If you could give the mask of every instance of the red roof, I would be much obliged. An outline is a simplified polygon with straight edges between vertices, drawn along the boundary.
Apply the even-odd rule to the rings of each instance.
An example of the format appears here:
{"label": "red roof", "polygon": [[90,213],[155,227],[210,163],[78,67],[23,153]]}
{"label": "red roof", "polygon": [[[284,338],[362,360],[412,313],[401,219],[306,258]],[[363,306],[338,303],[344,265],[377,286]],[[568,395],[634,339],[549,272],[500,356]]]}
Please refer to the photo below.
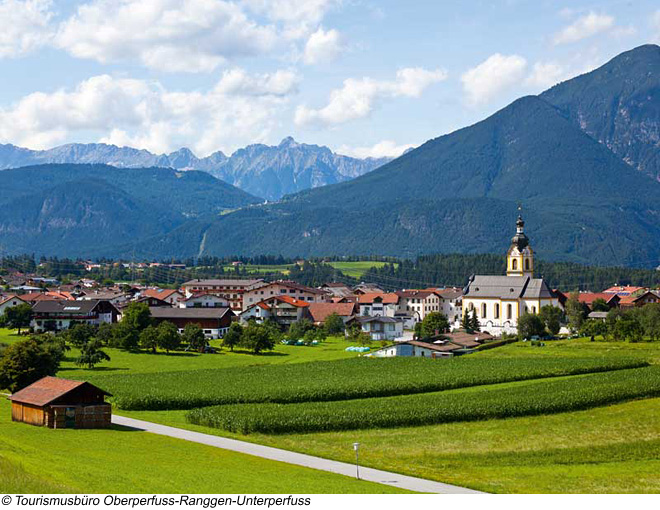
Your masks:
{"label": "red roof", "polygon": [[[13,401],[30,404],[38,406],[43,406],[48,404],[77,388],[84,385],[90,385],[90,383],[83,381],[77,381],[48,376],[37,381],[31,385],[13,394],[9,399]],[[104,391],[99,389],[104,394],[110,396],[110,394]]]}
{"label": "red roof", "polygon": [[[603,293],[581,292],[577,294],[578,302],[591,306],[595,300],[600,299],[604,300],[608,305],[610,301],[616,299],[617,294],[609,293],[601,292]],[[570,293],[566,294],[567,298],[571,298],[573,294]]]}
{"label": "red roof", "polygon": [[624,295],[628,295],[639,292],[647,290],[647,289],[643,287],[633,286],[613,286],[603,291],[603,293],[612,294]]}
{"label": "red roof", "polygon": [[321,323],[325,321],[328,316],[334,313],[342,317],[349,317],[355,313],[355,303],[311,303],[309,306],[310,313],[314,322]]}
{"label": "red roof", "polygon": [[178,293],[178,290],[174,289],[147,289],[141,292],[145,296],[151,297],[163,300],[165,300],[175,293]]}
{"label": "red roof", "polygon": [[282,301],[295,306],[298,307],[309,307],[310,303],[290,297],[291,296],[275,296],[272,298],[267,299],[269,300],[273,298]]}
{"label": "red roof", "polygon": [[382,299],[383,304],[395,304],[399,302],[399,296],[395,293],[367,293],[359,295],[359,304],[370,304],[374,302],[378,298]]}

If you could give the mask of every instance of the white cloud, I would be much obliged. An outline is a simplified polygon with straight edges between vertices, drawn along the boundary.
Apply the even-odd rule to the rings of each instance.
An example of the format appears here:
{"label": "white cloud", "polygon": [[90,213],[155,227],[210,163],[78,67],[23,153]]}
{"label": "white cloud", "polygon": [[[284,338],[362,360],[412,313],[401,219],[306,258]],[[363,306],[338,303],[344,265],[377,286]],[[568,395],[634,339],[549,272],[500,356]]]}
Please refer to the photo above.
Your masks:
{"label": "white cloud", "polygon": [[287,96],[297,91],[297,86],[300,80],[298,76],[292,71],[279,70],[272,74],[267,74],[250,75],[242,69],[237,68],[225,72],[215,89],[219,93],[229,95],[262,96]]}
{"label": "white cloud", "polygon": [[399,145],[395,142],[390,140],[384,140],[372,146],[353,147],[345,145],[341,146],[337,151],[338,153],[359,158],[382,158],[386,157],[391,158],[395,158],[400,156],[407,150],[416,146],[412,144],[407,144]]}
{"label": "white cloud", "polygon": [[50,9],[52,5],[52,0],[0,0],[0,58],[21,56],[41,46],[47,42],[51,35],[50,23],[52,16]]}
{"label": "white cloud", "polygon": [[504,55],[496,53],[474,68],[470,69],[461,76],[462,85],[467,97],[468,103],[474,106],[487,103],[507,88],[519,82],[524,76],[527,64],[526,60],[518,55]]}
{"label": "white cloud", "polygon": [[394,81],[381,81],[368,78],[356,79],[350,78],[345,80],[342,87],[331,91],[328,104],[320,109],[312,109],[302,105],[296,109],[295,120],[297,125],[315,124],[334,125],[365,117],[369,115],[377,102],[386,98],[405,97],[418,98],[428,86],[446,79],[447,73],[443,70],[430,71],[422,68],[405,68],[398,71]]}
{"label": "white cloud", "polygon": [[566,27],[555,35],[553,40],[556,45],[576,42],[583,39],[593,36],[610,29],[614,26],[615,18],[605,14],[599,14],[592,11],[587,14],[580,17],[570,25]]}
{"label": "white cloud", "polygon": [[306,37],[322,20],[326,13],[334,4],[338,3],[337,0],[243,0],[243,3],[255,13],[266,15],[273,22],[284,24],[284,35],[291,39],[296,39]]}
{"label": "white cloud", "polygon": [[227,59],[232,57],[267,53],[273,50],[278,38],[275,27],[268,25],[260,25],[248,18],[238,4],[221,0],[152,0],[145,2],[138,0],[96,0],[79,6],[76,13],[62,24],[56,39],[56,44],[76,57],[93,59],[103,63],[127,60],[135,60],[148,67],[164,71],[210,72]]}
{"label": "white cloud", "polygon": [[293,93],[295,88],[285,71],[271,75],[250,76],[240,70],[227,72],[215,87],[205,92],[183,92],[166,90],[160,83],[138,79],[116,78],[106,75],[96,76],[80,83],[72,90],[62,89],[52,93],[31,93],[7,109],[0,109],[0,140],[36,148],[46,148],[82,136],[96,136],[98,140],[119,145],[129,145],[157,152],[167,152],[183,146],[190,146],[201,157],[219,149],[229,152],[248,143],[264,141],[277,122],[277,117],[288,100],[285,93]]}
{"label": "white cloud", "polygon": [[566,71],[562,65],[554,62],[546,62],[548,63],[538,62],[534,64],[531,74],[525,79],[525,84],[537,88],[544,89],[552,86],[566,78]]}
{"label": "white cloud", "polygon": [[303,59],[304,63],[309,64],[327,63],[336,59],[342,48],[340,35],[338,31],[334,29],[326,31],[321,27],[310,36],[305,46]]}

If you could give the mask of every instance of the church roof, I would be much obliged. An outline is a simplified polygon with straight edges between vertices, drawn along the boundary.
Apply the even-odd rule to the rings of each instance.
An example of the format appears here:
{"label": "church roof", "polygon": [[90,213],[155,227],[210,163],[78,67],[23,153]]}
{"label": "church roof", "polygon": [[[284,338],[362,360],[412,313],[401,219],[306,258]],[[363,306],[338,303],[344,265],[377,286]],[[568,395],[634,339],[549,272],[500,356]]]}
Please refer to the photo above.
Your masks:
{"label": "church roof", "polygon": [[475,275],[471,279],[466,288],[464,293],[465,297],[486,297],[506,299],[514,299],[521,298],[528,299],[551,298],[555,296],[542,278],[533,278],[529,276],[510,276],[488,275]]}

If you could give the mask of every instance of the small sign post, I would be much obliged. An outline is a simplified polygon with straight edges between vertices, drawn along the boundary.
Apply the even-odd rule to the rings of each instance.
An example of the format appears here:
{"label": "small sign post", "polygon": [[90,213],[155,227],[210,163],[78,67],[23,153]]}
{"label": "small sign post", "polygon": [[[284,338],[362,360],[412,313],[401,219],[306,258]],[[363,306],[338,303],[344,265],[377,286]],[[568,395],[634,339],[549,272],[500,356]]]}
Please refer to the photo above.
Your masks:
{"label": "small sign post", "polygon": [[359,469],[359,448],[360,444],[356,442],[352,444],[355,451],[356,459],[356,478],[360,480]]}

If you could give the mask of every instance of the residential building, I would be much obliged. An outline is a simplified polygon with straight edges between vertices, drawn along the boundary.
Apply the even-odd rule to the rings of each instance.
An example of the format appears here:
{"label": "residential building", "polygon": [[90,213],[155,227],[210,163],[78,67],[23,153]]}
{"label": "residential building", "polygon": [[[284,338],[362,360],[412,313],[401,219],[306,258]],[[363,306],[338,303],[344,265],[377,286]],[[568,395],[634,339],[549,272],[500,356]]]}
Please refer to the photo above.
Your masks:
{"label": "residential building", "polygon": [[54,331],[59,331],[68,329],[72,323],[84,323],[97,326],[103,323],[116,323],[119,312],[115,305],[106,300],[50,300],[36,302],[33,307],[33,317],[31,325],[35,332]]}
{"label": "residential building", "polygon": [[222,296],[229,301],[231,309],[236,313],[240,313],[243,309],[243,295],[247,290],[263,283],[262,279],[197,279],[186,282],[181,287],[184,293],[185,297],[190,297],[194,294],[198,294],[203,292]]}
{"label": "residential building", "polygon": [[[578,292],[577,297],[578,301],[586,306],[589,311],[593,311],[593,305],[595,301],[600,300],[604,301],[610,309],[618,307],[622,298],[618,294],[610,293]],[[574,295],[571,293],[566,293],[566,299],[569,299]]]}
{"label": "residential building", "polygon": [[534,278],[534,253],[524,232],[524,220],[519,216],[517,222],[517,233],[512,239],[507,255],[507,272],[506,276],[476,275],[471,277],[465,289],[462,302],[464,311],[475,310],[482,330],[498,336],[504,333],[517,333],[517,322],[519,317],[525,313],[537,314],[544,305],[560,306],[558,298],[550,289],[543,278]]}
{"label": "residential building", "polygon": [[310,303],[287,296],[272,296],[249,307],[240,314],[241,321],[245,322],[251,319],[261,322],[268,320],[273,320],[284,329],[288,328],[292,324],[304,318],[311,319],[309,312]]}
{"label": "residential building", "polygon": [[416,322],[421,322],[429,313],[436,312],[442,312],[441,297],[433,290],[403,289],[405,290],[395,292],[399,297],[398,311],[406,315],[410,315]]}
{"label": "residential building", "polygon": [[462,316],[462,306],[463,290],[459,288],[445,288],[441,289],[435,289],[436,294],[440,296],[441,311],[447,318],[452,327],[459,327]]}
{"label": "residential building", "polygon": [[366,293],[358,295],[359,316],[379,316],[394,317],[399,310],[400,297],[395,293]]}
{"label": "residential building", "polygon": [[281,280],[269,283],[263,282],[252,287],[246,290],[243,296],[243,304],[244,310],[257,303],[274,296],[288,296],[292,298],[310,303],[327,302],[331,300],[331,294],[324,290],[317,289],[302,285],[292,281]]}
{"label": "residential building", "polygon": [[140,292],[140,295],[144,297],[150,297],[165,301],[174,306],[181,300],[184,299],[184,295],[180,291],[176,289],[172,289],[150,288],[151,289],[146,289]]}
{"label": "residential building", "polygon": [[393,340],[403,336],[404,321],[402,319],[386,316],[357,316],[347,322],[348,326],[354,321],[360,326],[362,331],[369,334],[374,341],[387,340]]}
{"label": "residential building", "polygon": [[217,308],[231,308],[230,303],[226,298],[221,295],[203,292],[198,294],[194,294],[187,298],[182,299],[177,305],[181,308],[200,308],[204,307]]}
{"label": "residential building", "polygon": [[26,304],[26,302],[16,295],[10,295],[8,296],[0,296],[0,316],[4,315],[5,311],[9,308],[11,308],[22,304]]}
{"label": "residential building", "polygon": [[337,314],[345,322],[357,314],[357,304],[350,302],[344,302],[342,303],[311,303],[308,308],[311,319],[316,325],[323,325],[328,316],[332,314]]}
{"label": "residential building", "polygon": [[196,308],[160,307],[150,308],[151,315],[154,322],[158,324],[164,321],[172,322],[178,329],[182,333],[186,325],[191,324],[198,324],[202,329],[206,337],[214,339],[221,338],[227,331],[235,315],[230,308],[200,307]]}
{"label": "residential building", "polygon": [[446,345],[439,345],[413,340],[398,342],[373,352],[368,356],[379,357],[395,357],[399,356],[406,357],[424,357],[432,359],[441,358],[450,358],[454,356],[454,351],[461,350],[460,346],[454,345],[450,346]]}

